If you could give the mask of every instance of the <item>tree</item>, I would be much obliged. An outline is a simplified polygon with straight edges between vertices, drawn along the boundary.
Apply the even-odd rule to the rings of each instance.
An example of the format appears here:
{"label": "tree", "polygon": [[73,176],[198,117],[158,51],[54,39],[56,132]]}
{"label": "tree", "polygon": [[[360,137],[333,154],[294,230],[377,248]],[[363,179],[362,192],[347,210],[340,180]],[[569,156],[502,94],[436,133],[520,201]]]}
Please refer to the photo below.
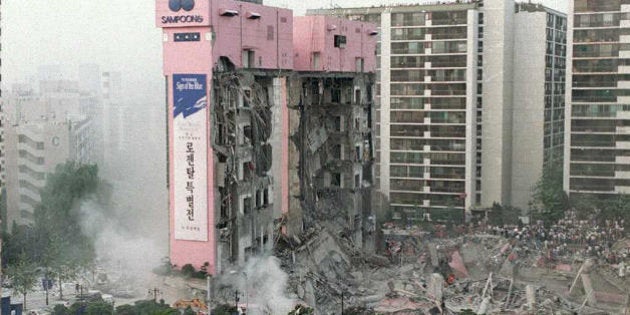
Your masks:
{"label": "tree", "polygon": [[237,312],[237,307],[233,305],[225,304],[220,304],[222,305],[218,305],[212,310],[212,314],[219,315],[231,315],[235,312]]}
{"label": "tree", "polygon": [[144,300],[142,301],[138,301],[133,305],[123,305],[116,307],[116,314],[121,315],[175,315],[180,313],[175,309],[166,304],[161,303],[157,303],[152,300]]}
{"label": "tree", "polygon": [[503,206],[497,203],[494,203],[491,209],[491,212],[489,216],[489,224],[498,226],[502,226],[506,224],[512,225],[516,225],[520,223],[520,218],[519,218],[522,214],[522,210],[518,208],[509,206]]}
{"label": "tree", "polygon": [[86,308],[86,314],[89,315],[108,315],[112,314],[113,310],[113,305],[104,301],[100,300],[102,301],[98,301],[91,303],[89,303]]}
{"label": "tree", "polygon": [[533,199],[529,204],[535,212],[535,217],[544,220],[545,224],[550,224],[562,218],[565,210],[569,208],[569,199],[563,188],[563,170],[562,165],[558,163],[554,163],[544,168],[542,175],[536,184],[533,190]]}
{"label": "tree", "polygon": [[51,313],[53,315],[70,315],[70,313],[69,309],[65,306],[61,304],[56,304],[58,305],[55,305]]}
{"label": "tree", "polygon": [[6,273],[11,281],[15,294],[21,294],[23,297],[23,306],[26,310],[26,297],[28,292],[30,292],[37,282],[36,266],[28,261],[23,256],[23,259],[16,263],[7,267]]}
{"label": "tree", "polygon": [[[301,305],[297,305],[292,311],[287,314],[290,315],[310,315],[314,314],[314,309],[306,306]],[[347,309],[344,313],[345,314],[347,313]]]}

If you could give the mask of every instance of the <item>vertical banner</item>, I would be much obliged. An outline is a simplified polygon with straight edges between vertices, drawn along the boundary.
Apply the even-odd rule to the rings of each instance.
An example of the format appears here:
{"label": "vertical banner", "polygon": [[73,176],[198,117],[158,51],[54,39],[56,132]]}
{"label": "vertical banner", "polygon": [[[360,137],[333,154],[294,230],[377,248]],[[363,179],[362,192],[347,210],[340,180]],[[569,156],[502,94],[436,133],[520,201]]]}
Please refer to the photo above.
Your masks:
{"label": "vertical banner", "polygon": [[174,183],[174,237],[179,240],[208,241],[208,229],[207,162],[208,158],[207,129],[208,118],[207,81],[206,75],[200,74],[173,74],[173,129]]}

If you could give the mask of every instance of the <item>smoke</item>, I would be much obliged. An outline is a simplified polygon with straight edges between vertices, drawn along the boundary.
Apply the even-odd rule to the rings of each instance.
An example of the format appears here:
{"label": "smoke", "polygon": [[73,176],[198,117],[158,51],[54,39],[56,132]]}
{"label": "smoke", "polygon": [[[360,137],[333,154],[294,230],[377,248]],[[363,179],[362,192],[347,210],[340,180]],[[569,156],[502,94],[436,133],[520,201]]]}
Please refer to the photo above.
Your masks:
{"label": "smoke", "polygon": [[160,265],[163,258],[168,250],[153,238],[137,232],[142,229],[133,229],[134,224],[141,225],[145,223],[141,220],[133,220],[134,216],[125,216],[124,210],[114,205],[103,205],[93,200],[89,200],[82,203],[80,209],[82,216],[82,226],[83,232],[94,240],[94,245],[99,267],[104,268],[110,281],[123,280],[130,286],[134,282],[141,284],[148,281],[153,277],[152,270]]}
{"label": "smoke", "polygon": [[[241,295],[239,304],[249,306],[247,313],[255,315],[272,314],[286,314],[292,310],[294,305],[294,299],[287,296],[287,287],[288,275],[281,269],[279,259],[273,256],[267,256],[265,257],[254,257],[249,259],[247,264],[240,269],[230,272],[223,277],[222,282],[224,285],[229,283],[239,291]],[[233,291],[230,291],[232,298],[233,302]],[[228,302],[230,296],[226,296]]]}

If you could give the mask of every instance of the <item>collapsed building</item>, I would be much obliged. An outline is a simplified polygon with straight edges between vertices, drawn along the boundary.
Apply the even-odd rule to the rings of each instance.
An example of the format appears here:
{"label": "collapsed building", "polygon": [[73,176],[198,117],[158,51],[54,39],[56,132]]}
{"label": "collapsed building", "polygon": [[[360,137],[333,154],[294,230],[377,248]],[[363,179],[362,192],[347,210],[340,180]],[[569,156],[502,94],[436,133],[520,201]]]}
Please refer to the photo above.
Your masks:
{"label": "collapsed building", "polygon": [[371,121],[376,49],[375,26],[364,22],[353,22],[331,17],[293,17],[291,11],[248,2],[229,0],[186,2],[156,0],[156,24],[163,29],[164,51],[164,73],[167,81],[169,210],[170,216],[170,261],[179,268],[189,264],[212,274],[222,273],[233,265],[241,265],[250,257],[270,249],[279,235],[290,238],[322,222],[330,222],[336,233],[347,235],[356,248],[373,249],[374,216],[371,207],[373,151]]}
{"label": "collapsed building", "polygon": [[[329,226],[339,234],[346,235],[359,248],[365,247],[369,250],[373,248],[374,216],[371,205],[373,159],[372,122],[374,74],[365,70],[375,71],[375,42],[370,38],[373,31],[368,24],[329,17],[298,17],[293,21],[296,33],[309,35],[294,40],[296,50],[295,73],[289,80],[289,113],[291,146],[289,157],[289,177],[297,182],[291,184],[289,211],[287,221],[288,231],[294,235],[323,222],[330,222]],[[358,55],[337,54],[344,50],[362,52]],[[337,35],[329,30],[334,28],[343,30]],[[311,45],[300,45],[299,42],[305,40]]]}

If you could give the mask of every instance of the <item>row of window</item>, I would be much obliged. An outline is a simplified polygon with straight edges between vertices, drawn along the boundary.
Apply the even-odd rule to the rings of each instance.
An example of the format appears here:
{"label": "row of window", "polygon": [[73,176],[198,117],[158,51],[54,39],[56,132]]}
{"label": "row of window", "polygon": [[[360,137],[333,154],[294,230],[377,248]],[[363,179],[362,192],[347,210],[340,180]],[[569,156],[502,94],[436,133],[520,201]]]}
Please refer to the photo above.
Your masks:
{"label": "row of window", "polygon": [[425,187],[429,187],[432,193],[433,192],[455,193],[464,191],[464,182],[460,181],[451,181],[429,180],[407,179],[391,179],[390,182],[390,189],[396,191],[416,191],[420,192],[424,190]]}
{"label": "row of window", "polygon": [[598,57],[618,57],[620,51],[630,51],[630,44],[623,44],[615,43],[613,44],[606,44],[584,45],[575,45],[574,47],[573,56],[577,58]]}
{"label": "row of window", "polygon": [[413,152],[398,152],[394,151],[390,153],[390,163],[424,164],[424,158],[429,159],[432,165],[463,165],[465,162],[465,154],[459,153],[435,153]]}
{"label": "row of window", "polygon": [[630,0],[575,0],[574,5],[574,9],[576,13],[585,12],[609,12],[620,11],[622,5],[630,4]]}
{"label": "row of window", "polygon": [[423,123],[426,118],[430,118],[432,124],[438,124],[442,123],[447,124],[465,124],[466,120],[466,113],[463,111],[451,112],[429,111],[392,111],[390,114],[390,120],[392,124],[399,123]]}
{"label": "row of window", "polygon": [[612,58],[608,59],[581,60],[573,60],[573,74],[586,73],[611,73],[618,73],[618,66],[630,66],[630,59],[623,59]]}
{"label": "row of window", "polygon": [[466,80],[466,69],[449,69],[427,70],[411,69],[409,70],[391,70],[391,81],[395,82],[424,81],[425,76],[431,77],[431,82],[441,82],[464,81]]}
{"label": "row of window", "polygon": [[608,105],[600,104],[581,104],[577,105],[572,105],[572,117],[609,117],[613,118],[616,117],[618,112],[626,112],[630,111],[630,105],[624,105],[618,104],[614,105],[606,104]]}
{"label": "row of window", "polygon": [[617,156],[630,157],[630,150],[617,150],[613,149],[593,148],[571,148],[571,161],[574,162],[584,161],[587,162],[603,162],[612,163],[616,162]]}
{"label": "row of window", "polygon": [[624,13],[618,12],[616,13],[607,13],[593,14],[575,15],[574,20],[574,27],[578,28],[595,27],[618,27],[621,20],[630,20],[630,13]]}
{"label": "row of window", "polygon": [[423,151],[426,145],[431,151],[444,151],[446,152],[451,151],[464,152],[466,148],[465,144],[465,140],[452,140],[430,139],[392,139],[390,143],[390,150],[402,150]]}
{"label": "row of window", "polygon": [[419,125],[398,125],[392,124],[390,127],[390,136],[395,137],[424,137],[425,132],[430,132],[430,136],[433,138],[465,138],[466,134],[466,130],[465,126],[449,126]]}
{"label": "row of window", "polygon": [[630,29],[624,28],[605,28],[603,29],[587,29],[583,30],[579,29],[574,31],[574,42],[578,43],[585,42],[618,42],[621,36],[630,35]]}
{"label": "row of window", "polygon": [[567,18],[549,13],[547,15],[547,27],[550,28],[554,28],[559,30],[566,31],[567,29]]}
{"label": "row of window", "polygon": [[570,178],[570,189],[578,191],[592,191],[609,192],[615,190],[615,186],[619,186],[630,187],[630,180],[622,179],[609,179],[587,178]]}
{"label": "row of window", "polygon": [[431,20],[431,25],[454,25],[467,24],[467,11],[438,11],[434,12],[421,12],[399,13],[393,13],[391,16],[392,26],[422,26],[426,24],[426,21]]}
{"label": "row of window", "polygon": [[394,97],[390,98],[390,105],[391,109],[424,109],[425,104],[431,104],[431,109],[438,110],[458,110],[456,109],[465,110],[466,108],[466,98],[456,97],[442,98],[444,97],[429,97],[415,96],[413,97]]}
{"label": "row of window", "polygon": [[19,135],[18,138],[18,143],[22,143],[27,145],[38,150],[43,150],[44,148],[44,142],[41,142],[35,141],[31,139],[24,135]]}
{"label": "row of window", "polygon": [[452,39],[467,39],[467,27],[465,26],[460,27],[454,26],[456,27],[441,27],[419,28],[395,28],[391,30],[391,40],[424,40],[426,37],[426,35],[431,35],[431,40]]}
{"label": "row of window", "polygon": [[574,118],[571,124],[572,132],[583,132],[616,133],[617,127],[630,127],[630,121],[622,119],[584,119]]}
{"label": "row of window", "polygon": [[626,96],[630,96],[630,90],[622,89],[617,90],[613,89],[603,89],[599,90],[572,90],[572,102],[617,102],[617,97]]}
{"label": "row of window", "polygon": [[[459,194],[455,195],[423,194],[425,193],[396,193],[392,192],[390,195],[390,204],[396,204],[423,205],[424,200],[428,200],[431,206],[436,206],[457,207],[462,204]],[[460,193],[464,191],[464,189],[461,190],[456,193]]]}
{"label": "row of window", "polygon": [[431,95],[438,96],[466,96],[466,83],[433,84],[413,83],[392,83],[390,87],[390,91],[391,95],[424,95],[425,91],[431,91]]}
{"label": "row of window", "polygon": [[391,45],[391,54],[427,54],[429,49],[431,49],[431,54],[439,54],[466,53],[467,49],[466,41],[429,41],[425,42],[393,42]]}
{"label": "row of window", "polygon": [[430,62],[432,68],[453,68],[458,67],[462,68],[466,67],[467,63],[467,55],[439,56],[435,56],[432,55],[428,56],[397,56],[391,57],[391,68],[425,68],[425,63]]}

